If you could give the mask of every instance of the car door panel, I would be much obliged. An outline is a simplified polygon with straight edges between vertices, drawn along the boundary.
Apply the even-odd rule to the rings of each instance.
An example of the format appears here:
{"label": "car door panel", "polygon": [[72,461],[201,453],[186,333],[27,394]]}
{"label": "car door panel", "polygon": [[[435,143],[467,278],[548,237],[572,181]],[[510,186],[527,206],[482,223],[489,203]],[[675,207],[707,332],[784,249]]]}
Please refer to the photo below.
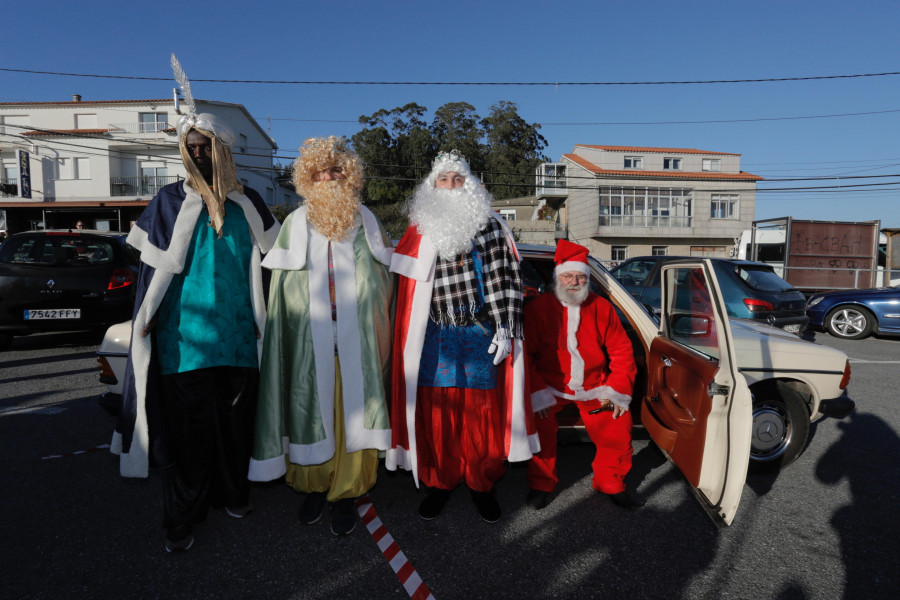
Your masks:
{"label": "car door panel", "polygon": [[721,292],[710,262],[698,261],[672,263],[664,268],[662,279],[662,316],[660,334],[651,343],[648,359],[648,390],[643,407],[642,420],[650,436],[682,472],[710,516],[720,525],[730,524],[736,512],[746,475],[749,458],[752,415],[750,394],[746,382],[737,370],[730,328]]}

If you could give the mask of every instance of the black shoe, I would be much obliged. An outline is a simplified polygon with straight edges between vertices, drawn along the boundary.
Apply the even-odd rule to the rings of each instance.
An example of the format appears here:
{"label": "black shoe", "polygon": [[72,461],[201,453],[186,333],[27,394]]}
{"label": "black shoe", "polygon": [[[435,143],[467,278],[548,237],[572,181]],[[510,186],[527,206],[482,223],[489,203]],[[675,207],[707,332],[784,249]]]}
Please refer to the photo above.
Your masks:
{"label": "black shoe", "polygon": [[421,518],[425,520],[431,520],[437,517],[442,511],[449,500],[452,491],[438,488],[429,488],[426,496],[419,506],[418,513]]}
{"label": "black shoe", "polygon": [[320,520],[324,511],[326,504],[326,494],[319,492],[308,493],[299,510],[298,517],[301,523],[309,525],[316,523]]}
{"label": "black shoe", "polygon": [[551,492],[533,489],[530,489],[526,498],[526,504],[536,510],[540,510],[546,507],[551,501],[550,496]]}
{"label": "black shoe", "polygon": [[482,492],[472,491],[472,499],[482,520],[488,523],[495,523],[499,521],[502,513],[500,506],[495,496],[494,488],[487,492]]}
{"label": "black shoe", "polygon": [[165,542],[165,549],[167,553],[177,553],[184,552],[190,549],[194,542],[194,538],[191,526],[177,527],[167,531]]}
{"label": "black shoe", "polygon": [[355,528],[357,521],[355,507],[355,499],[349,499],[343,499],[339,500],[332,505],[331,518],[332,516],[331,529],[332,533],[338,536],[350,534]]}
{"label": "black shoe", "polygon": [[612,503],[622,508],[629,510],[637,510],[644,506],[644,502],[632,497],[626,490],[615,494],[607,494]]}

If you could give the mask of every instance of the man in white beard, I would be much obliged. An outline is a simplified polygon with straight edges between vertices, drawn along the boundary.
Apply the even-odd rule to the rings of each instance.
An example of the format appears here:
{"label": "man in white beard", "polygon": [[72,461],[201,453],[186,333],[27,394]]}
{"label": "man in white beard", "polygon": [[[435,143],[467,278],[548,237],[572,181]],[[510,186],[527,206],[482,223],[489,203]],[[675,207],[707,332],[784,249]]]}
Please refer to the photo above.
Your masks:
{"label": "man in white beard", "polygon": [[531,408],[524,392],[524,368],[521,277],[518,256],[510,229],[490,207],[491,198],[459,152],[439,153],[430,173],[417,189],[410,205],[410,225],[397,247],[390,266],[399,276],[392,365],[391,429],[394,440],[385,460],[388,469],[404,468],[412,472],[417,486],[421,480],[428,491],[417,512],[426,521],[439,515],[455,487],[464,482],[483,521],[498,522],[502,512],[494,494],[494,485],[505,472],[504,460],[527,461],[537,449]]}
{"label": "man in white beard", "polygon": [[285,475],[286,483],[305,496],[297,517],[309,526],[319,521],[328,502],[332,504],[331,529],[335,535],[347,535],[356,525],[354,499],[366,493],[375,484],[379,450],[387,450],[391,442],[386,396],[392,325],[393,278],[388,269],[393,248],[380,222],[360,201],[364,170],[359,157],[348,148],[345,140],[333,137],[307,139],[294,166],[294,184],[306,202],[285,219],[280,235],[261,265],[272,270],[262,362],[255,443],[249,475],[251,481],[269,481]]}
{"label": "man in white beard", "polygon": [[528,504],[539,511],[546,506],[558,482],[556,467],[557,413],[570,403],[576,404],[589,436],[597,449],[592,465],[594,489],[608,496],[615,505],[629,509],[638,509],[642,504],[626,491],[624,479],[631,467],[632,449],[630,404],[636,370],[631,343],[612,304],[590,291],[590,272],[587,248],[561,239],[555,253],[554,289],[529,302],[525,308],[526,349],[529,356],[530,391],[542,451],[533,456],[526,471],[529,482]]}

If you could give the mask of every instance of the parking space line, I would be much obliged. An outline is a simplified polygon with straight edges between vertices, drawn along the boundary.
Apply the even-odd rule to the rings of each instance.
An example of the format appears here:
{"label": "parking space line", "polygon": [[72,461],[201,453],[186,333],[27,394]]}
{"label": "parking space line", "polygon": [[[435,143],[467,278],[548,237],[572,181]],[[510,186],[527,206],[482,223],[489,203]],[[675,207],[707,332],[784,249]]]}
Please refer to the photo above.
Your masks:
{"label": "parking space line", "polygon": [[88,452],[106,449],[110,449],[110,444],[106,443],[86,450],[81,450],[70,453],[63,454],[51,455],[41,457],[41,460],[45,460],[65,457],[69,457],[84,454]]}
{"label": "parking space line", "polygon": [[378,516],[372,504],[369,496],[365,495],[356,501],[357,511],[364,524],[378,547],[412,600],[434,600],[434,597]]}

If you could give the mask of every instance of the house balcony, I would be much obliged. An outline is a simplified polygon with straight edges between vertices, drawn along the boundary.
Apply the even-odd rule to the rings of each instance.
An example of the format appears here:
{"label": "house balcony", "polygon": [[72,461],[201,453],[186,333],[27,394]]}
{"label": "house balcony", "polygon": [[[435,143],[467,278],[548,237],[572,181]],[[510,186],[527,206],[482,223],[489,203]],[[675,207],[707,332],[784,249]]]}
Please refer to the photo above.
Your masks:
{"label": "house balcony", "polygon": [[177,176],[136,176],[134,177],[114,177],[110,179],[110,184],[111,196],[115,197],[128,196],[154,196],[162,187],[171,183],[174,183],[184,178]]}
{"label": "house balcony", "polygon": [[692,227],[692,216],[686,216],[637,215],[601,215],[598,220],[598,227],[620,227],[643,228],[688,228]]}
{"label": "house balcony", "polygon": [[8,179],[4,178],[0,178],[0,197],[18,197],[18,180],[14,178]]}
{"label": "house balcony", "polygon": [[536,190],[536,196],[539,198],[565,198],[568,196],[567,181],[564,179],[545,179],[543,180],[539,180]]}
{"label": "house balcony", "polygon": [[126,123],[117,123],[108,125],[108,130],[109,134],[114,135],[130,134],[134,135],[139,134],[154,134],[162,132],[174,132],[174,125],[164,122],[130,122]]}

